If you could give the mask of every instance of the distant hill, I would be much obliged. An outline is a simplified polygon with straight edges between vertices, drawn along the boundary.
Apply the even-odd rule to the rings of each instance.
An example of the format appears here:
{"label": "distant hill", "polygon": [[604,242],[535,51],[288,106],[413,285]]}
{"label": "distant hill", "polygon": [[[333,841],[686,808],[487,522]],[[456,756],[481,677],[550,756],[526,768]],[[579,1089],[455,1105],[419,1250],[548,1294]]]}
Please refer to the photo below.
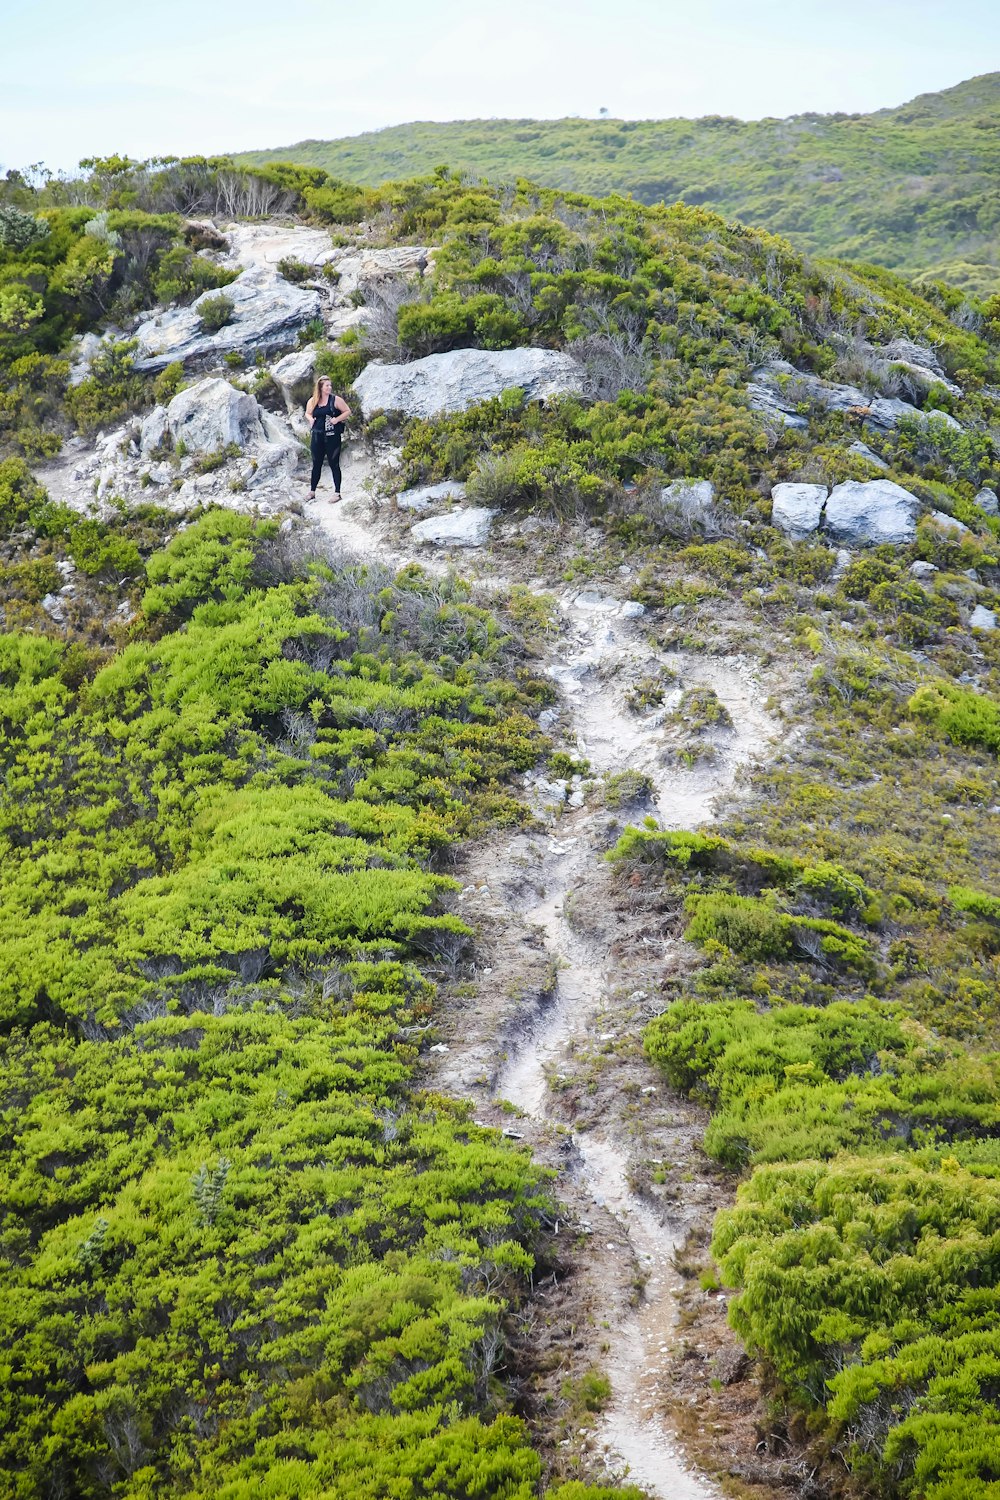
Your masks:
{"label": "distant hill", "polygon": [[632,121],[610,119],[488,120],[441,123],[419,122],[332,141],[310,140],[271,150],[243,153],[241,160],[254,163],[283,160],[315,164],[350,182],[372,185],[428,172],[441,163],[494,181],[524,176],[542,184],[595,193],[627,192],[646,203],[681,199],[778,232],[809,252],[877,262],[913,276],[940,277],[979,292],[1000,288],[1000,71],[868,115],[814,114],[746,122],[726,117]]}

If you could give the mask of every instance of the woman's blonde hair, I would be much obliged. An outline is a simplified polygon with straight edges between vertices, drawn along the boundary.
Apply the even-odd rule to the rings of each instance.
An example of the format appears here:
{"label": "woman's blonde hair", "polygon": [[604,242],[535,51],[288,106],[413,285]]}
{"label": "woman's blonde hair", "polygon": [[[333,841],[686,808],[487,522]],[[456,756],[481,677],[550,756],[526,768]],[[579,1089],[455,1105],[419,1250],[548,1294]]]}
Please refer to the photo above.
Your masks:
{"label": "woman's blonde hair", "polygon": [[320,375],[316,378],[313,395],[313,400],[318,403],[321,398],[321,388],[324,383],[329,384],[331,395],[334,395],[332,381],[330,377],[325,375]]}

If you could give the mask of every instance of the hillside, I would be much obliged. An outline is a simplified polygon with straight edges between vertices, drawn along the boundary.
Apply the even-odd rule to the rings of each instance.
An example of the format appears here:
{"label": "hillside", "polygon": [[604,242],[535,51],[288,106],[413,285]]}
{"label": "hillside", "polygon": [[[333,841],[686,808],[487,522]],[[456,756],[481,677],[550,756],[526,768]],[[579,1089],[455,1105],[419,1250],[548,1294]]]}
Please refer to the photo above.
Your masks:
{"label": "hillside", "polygon": [[597,194],[630,193],[643,203],[684,200],[781,234],[809,253],[876,262],[913,276],[940,277],[974,290],[1000,287],[1000,73],[992,73],[869,115],[810,115],[746,122],[728,118],[648,120],[500,120],[410,124],[334,141],[307,141],[242,156],[252,163],[285,160],[321,165],[333,176],[370,185],[432,171],[439,164],[499,183],[523,177],[546,185]]}
{"label": "hillside", "polygon": [[[935,284],[922,293],[885,269],[814,263],[781,239],[697,208],[472,185],[451,174],[353,190],[315,170],[245,171],[226,161],[138,164],[112,157],[83,182],[0,186],[0,1112],[1,1484],[12,1500],[257,1500],[689,1500],[980,1500],[994,1488],[999,1439],[1000,967],[1000,303]],[[313,500],[303,401],[324,372],[352,407],[338,504],[327,471]]]}

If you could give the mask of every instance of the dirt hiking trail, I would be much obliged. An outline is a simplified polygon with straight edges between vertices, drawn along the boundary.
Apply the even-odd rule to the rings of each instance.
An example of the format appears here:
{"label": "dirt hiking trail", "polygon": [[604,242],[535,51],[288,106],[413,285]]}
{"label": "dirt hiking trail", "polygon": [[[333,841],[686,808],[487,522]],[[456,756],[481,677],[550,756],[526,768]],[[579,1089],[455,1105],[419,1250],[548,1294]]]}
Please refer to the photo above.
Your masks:
{"label": "dirt hiking trail", "polygon": [[[497,1113],[502,1100],[516,1107],[517,1135],[540,1149],[558,1133],[562,1172],[558,1190],[597,1242],[594,1291],[606,1331],[601,1364],[611,1381],[612,1395],[601,1413],[590,1418],[585,1447],[592,1473],[627,1479],[662,1500],[720,1500],[718,1483],[691,1470],[673,1433],[667,1377],[677,1340],[677,1257],[690,1225],[690,1206],[681,1202],[665,1216],[662,1204],[630,1186],[636,1164],[622,1138],[621,1112],[612,1103],[583,1128],[567,1128],[553,1082],[595,1040],[597,1014],[631,969],[621,956],[625,941],[639,944],[642,972],[670,967],[672,942],[653,931],[640,937],[609,904],[608,819],[574,788],[538,832],[501,835],[461,873],[468,882],[459,910],[489,933],[496,957],[482,975],[515,974],[520,960],[507,944],[533,949],[533,963],[551,976],[516,1004],[490,1002],[485,988],[438,1046],[433,1086],[474,1099],[477,1109],[510,1126],[512,1115]],[[748,658],[661,653],[647,638],[648,626],[636,605],[589,588],[559,597],[559,629],[542,663],[560,693],[551,733],[559,745],[590,764],[591,777],[638,770],[653,784],[649,802],[666,828],[695,828],[712,817],[714,803],[733,791],[742,770],[765,755],[779,728],[764,707],[766,692]],[[323,491],[304,511],[341,554],[398,568],[413,560],[433,572],[478,573],[488,587],[502,585],[503,568],[487,548],[458,556],[400,542],[394,525],[392,539],[364,487],[376,488],[370,460],[352,445],[345,449],[344,501],[333,506]],[[714,735],[711,756],[688,767],[664,749],[664,720],[686,687],[712,688],[731,720]],[[651,1108],[658,1092],[669,1105],[660,1136],[672,1156],[695,1160],[701,1125],[685,1102],[668,1094],[659,1075],[642,1063]],[[631,711],[626,695],[636,681],[659,671],[673,685],[656,711]],[[531,788],[540,811],[549,783]]]}

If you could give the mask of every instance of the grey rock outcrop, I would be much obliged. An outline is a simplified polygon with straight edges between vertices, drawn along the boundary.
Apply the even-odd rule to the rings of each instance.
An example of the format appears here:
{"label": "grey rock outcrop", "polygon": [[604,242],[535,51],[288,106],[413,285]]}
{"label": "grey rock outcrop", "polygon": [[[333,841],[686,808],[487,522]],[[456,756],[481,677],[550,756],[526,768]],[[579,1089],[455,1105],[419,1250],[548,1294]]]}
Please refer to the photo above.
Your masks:
{"label": "grey rock outcrop", "polygon": [[985,515],[997,516],[1000,511],[1000,502],[995,491],[987,487],[983,487],[974,498],[974,503]]}
{"label": "grey rock outcrop", "polygon": [[961,425],[951,414],[935,409],[921,410],[897,398],[878,397],[870,400],[864,422],[877,430],[890,431],[906,419],[914,419],[925,426],[932,422],[939,422],[954,430],[962,431]]}
{"label": "grey rock outcrop", "polygon": [[413,540],[422,544],[456,547],[476,547],[484,545],[488,539],[495,513],[492,509],[473,507],[453,511],[440,516],[428,518],[418,522],[411,528],[410,535]]}
{"label": "grey rock outcrop", "polygon": [[921,505],[917,497],[891,481],[881,479],[864,482],[848,481],[835,487],[826,502],[823,520],[824,528],[837,540],[848,544],[881,543],[905,544],[914,540],[916,533],[916,517]]}
{"label": "grey rock outcrop", "polygon": [[823,507],[828,494],[826,485],[802,483],[782,483],[772,488],[772,524],[792,540],[801,540],[817,530],[820,524]]}
{"label": "grey rock outcrop", "polygon": [[465,498],[466,487],[463,483],[448,480],[434,485],[415,488],[401,492],[396,499],[397,506],[402,509],[417,512],[432,509],[435,505],[451,500],[461,500]]}
{"label": "grey rock outcrop", "polygon": [[921,560],[917,560],[910,565],[909,571],[911,575],[919,580],[924,580],[932,577],[939,572],[938,566],[928,561]]}
{"label": "grey rock outcrop", "polygon": [[189,366],[220,360],[227,353],[237,351],[246,354],[282,352],[295,343],[299,330],[320,314],[320,295],[314,290],[293,285],[265,267],[251,267],[222,290],[234,305],[231,321],[212,333],[202,326],[199,308],[204,301],[221,293],[214,291],[205,292],[188,307],[166,309],[142,321],[133,333],[138,343],[134,367],[143,372],[159,371],[175,360]]}
{"label": "grey rock outcrop", "polygon": [[890,466],[862,441],[858,440],[850,444],[847,451],[863,459],[874,467],[884,472],[888,471]]}
{"label": "grey rock outcrop", "polygon": [[341,295],[347,296],[360,288],[363,283],[396,278],[415,278],[423,275],[434,252],[427,246],[399,246],[379,249],[364,248],[343,250],[335,256],[336,268],[339,274],[338,289]]}
{"label": "grey rock outcrop", "polygon": [[914,419],[925,424],[932,420],[939,420],[960,431],[962,425],[948,414],[940,411],[923,411],[898,398],[870,397],[858,387],[826,381],[808,372],[799,371],[787,362],[778,360],[759,367],[747,388],[750,405],[764,413],[796,418],[790,425],[805,426],[807,421],[796,409],[802,403],[812,403],[834,412],[853,413],[877,431],[891,431],[905,418]]}
{"label": "grey rock outcrop", "polygon": [[582,391],[583,371],[568,354],[534,347],[500,351],[463,349],[432,355],[402,366],[375,361],[367,366],[355,380],[354,385],[365,418],[377,411],[400,411],[410,417],[429,418],[466,409],[515,387],[522,389],[529,400],[543,400],[562,393]]}
{"label": "grey rock outcrop", "polygon": [[89,375],[91,364],[95,356],[101,349],[104,341],[101,336],[94,332],[87,332],[77,337],[73,342],[70,357],[70,369],[67,383],[71,387],[78,385]]}
{"label": "grey rock outcrop", "polygon": [[982,605],[977,605],[971,613],[968,622],[970,628],[988,632],[994,631],[997,627],[997,614],[992,610]]}
{"label": "grey rock outcrop", "polygon": [[970,528],[956,518],[944,512],[933,509],[930,513],[930,519],[942,530],[952,535],[959,536],[969,534]]}
{"label": "grey rock outcrop", "polygon": [[796,430],[808,430],[808,419],[803,415],[795,412],[791,404],[781,399],[773,387],[763,381],[753,380],[746,386],[750,406],[761,413],[764,417]]}

